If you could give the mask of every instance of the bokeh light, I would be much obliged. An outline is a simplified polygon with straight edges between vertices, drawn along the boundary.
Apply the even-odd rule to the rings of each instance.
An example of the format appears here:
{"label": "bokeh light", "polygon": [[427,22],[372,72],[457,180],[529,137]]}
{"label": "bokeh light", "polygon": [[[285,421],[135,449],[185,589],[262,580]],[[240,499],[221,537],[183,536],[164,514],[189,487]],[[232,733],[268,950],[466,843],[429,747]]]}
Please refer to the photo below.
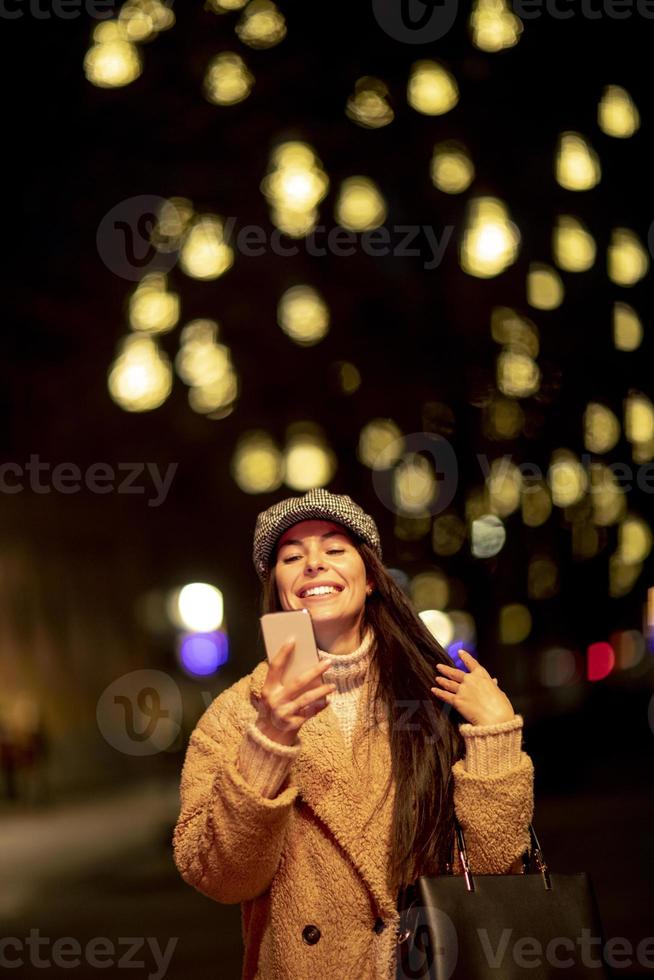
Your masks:
{"label": "bokeh light", "polygon": [[407,90],[407,98],[410,106],[421,113],[432,116],[445,114],[457,104],[459,97],[458,87],[453,75],[438,62],[429,60],[422,60],[417,62],[412,66]]}
{"label": "bokeh light", "polygon": [[446,141],[435,145],[430,166],[430,173],[433,184],[440,190],[449,194],[459,194],[468,189],[474,179],[475,173],[474,165],[463,145],[454,141]]}
{"label": "bokeh light", "polygon": [[363,128],[374,129],[384,127],[393,121],[394,113],[388,101],[389,93],[388,88],[384,82],[369,75],[356,80],[354,94],[349,97],[346,107],[346,115],[354,122]]}
{"label": "bokeh light", "polygon": [[230,106],[242,102],[251,92],[254,82],[254,77],[243,60],[238,54],[230,52],[222,52],[211,60],[207,68],[203,84],[205,97],[213,104],[223,106]]}
{"label": "bokeh light", "polygon": [[146,336],[130,335],[122,341],[119,354],[109,369],[108,386],[111,397],[124,410],[133,412],[148,411],[159,407],[171,393],[173,376],[172,367],[166,354],[160,350],[154,340]]}
{"label": "bokeh light", "polygon": [[460,265],[466,273],[481,278],[490,278],[500,274],[517,259],[520,240],[520,234],[516,226],[509,218],[508,210],[502,201],[493,197],[472,198],[468,204],[466,226],[460,249]]}
{"label": "bokeh light", "polygon": [[387,211],[384,199],[376,184],[368,178],[363,176],[354,176],[342,181],[335,207],[335,217],[339,225],[348,230],[360,232],[377,228],[385,221]]}
{"label": "bokeh light", "polygon": [[270,435],[261,429],[244,433],[239,439],[231,463],[231,472],[239,488],[248,494],[273,492],[281,485],[283,478],[283,458],[281,452]]}
{"label": "bokeh light", "polygon": [[599,159],[587,140],[581,134],[573,132],[565,132],[560,136],[557,148],[555,172],[557,182],[567,190],[578,191],[588,190],[596,186],[601,177],[601,170]]}
{"label": "bokeh light", "polygon": [[210,632],[217,629],[222,625],[224,612],[223,596],[221,591],[213,585],[201,582],[193,582],[182,587],[176,594],[174,600],[176,604],[178,620],[186,630],[197,632]]}
{"label": "bokeh light", "polygon": [[598,124],[605,134],[618,138],[629,138],[640,128],[640,115],[630,95],[623,87],[616,85],[609,85],[604,88],[598,108]]}
{"label": "bokeh light", "polygon": [[329,330],[329,311],[323,297],[313,287],[306,285],[299,285],[290,288],[284,292],[279,301],[277,312],[277,319],[281,328],[293,341],[302,346],[311,346],[322,340]]}

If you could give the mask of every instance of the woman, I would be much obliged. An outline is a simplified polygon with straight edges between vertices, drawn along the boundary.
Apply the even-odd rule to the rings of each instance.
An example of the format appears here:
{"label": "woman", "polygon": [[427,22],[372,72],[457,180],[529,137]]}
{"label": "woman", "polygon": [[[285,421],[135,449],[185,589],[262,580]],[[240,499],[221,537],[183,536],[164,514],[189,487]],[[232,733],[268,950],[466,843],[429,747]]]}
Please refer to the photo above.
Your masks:
{"label": "woman", "polygon": [[453,811],[463,826],[471,868],[479,873],[515,872],[529,843],[528,826],[533,810],[533,766],[521,747],[522,720],[492,677],[468,653],[460,655],[469,672],[456,670],[383,565],[376,522],[349,498],[320,489],[278,503],[258,516],[254,536],[254,564],[263,583],[263,612],[308,608],[319,649],[319,664],[291,683],[282,683],[283,669],[292,648],[289,643],[215,699],[191,735],[181,779],[181,809],[174,835],[175,860],[182,877],[202,893],[221,903],[242,903],[243,977],[265,980],[391,980],[396,974],[399,915],[397,909],[398,889],[421,873],[442,873],[452,859]]}

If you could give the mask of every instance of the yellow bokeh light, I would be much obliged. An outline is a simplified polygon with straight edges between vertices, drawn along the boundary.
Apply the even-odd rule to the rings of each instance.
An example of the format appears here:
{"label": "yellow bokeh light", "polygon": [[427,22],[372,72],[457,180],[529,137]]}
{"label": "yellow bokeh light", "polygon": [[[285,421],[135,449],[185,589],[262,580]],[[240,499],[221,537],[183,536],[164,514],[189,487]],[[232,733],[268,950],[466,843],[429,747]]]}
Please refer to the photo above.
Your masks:
{"label": "yellow bokeh light", "polygon": [[507,207],[499,199],[492,197],[472,198],[468,205],[466,227],[460,250],[460,265],[466,273],[482,278],[490,278],[499,274],[514,262],[517,257],[520,241],[520,235],[518,229],[509,219]]}
{"label": "yellow bokeh light", "polygon": [[165,274],[149,274],[140,282],[129,301],[129,315],[130,323],[133,329],[151,333],[164,333],[172,330],[179,320],[180,304],[178,294],[167,291]]}
{"label": "yellow bokeh light", "polygon": [[150,337],[139,335],[130,335],[123,340],[120,353],[110,368],[108,379],[108,386],[111,397],[124,410],[136,412],[147,411],[157,408],[166,400],[172,389],[172,368],[167,357]]}
{"label": "yellow bokeh light", "polygon": [[430,516],[426,514],[421,516],[413,515],[409,516],[396,514],[394,524],[393,532],[396,538],[403,541],[416,541],[428,535],[431,527],[431,520]]}
{"label": "yellow bokeh light", "polygon": [[141,42],[149,40],[156,36],[160,31],[167,30],[175,24],[175,16],[171,8],[158,0],[129,0],[120,8],[119,19],[119,25],[127,40]]}
{"label": "yellow bokeh light", "polygon": [[530,263],[527,279],[527,302],[534,308],[545,310],[551,310],[556,308],[563,302],[564,290],[562,281],[556,270],[543,263]]}
{"label": "yellow bokeh light", "polygon": [[598,403],[588,403],[584,415],[584,445],[589,451],[597,453],[605,453],[614,447],[620,436],[620,424],[614,413],[607,407]]}
{"label": "yellow bokeh light", "polygon": [[626,564],[617,553],[609,558],[609,595],[613,598],[618,598],[629,593],[636,582],[642,571],[642,565],[639,563]]}
{"label": "yellow bokeh light", "polygon": [[527,579],[527,590],[529,598],[540,600],[551,598],[559,591],[559,578],[557,566],[553,560],[547,557],[536,555],[529,561]]}
{"label": "yellow bokeh light", "polygon": [[285,19],[275,4],[270,0],[251,0],[245,9],[241,18],[236,26],[236,32],[242,42],[253,48],[269,48],[276,45],[282,41],[287,34]]}
{"label": "yellow bokeh light", "polygon": [[326,444],[323,436],[311,431],[300,431],[290,436],[284,453],[285,469],[284,482],[291,488],[301,491],[306,491],[315,487],[325,486],[332,478],[336,468],[336,460],[333,453]]}
{"label": "yellow bokeh light", "polygon": [[511,11],[505,0],[476,0],[471,14],[469,23],[473,44],[481,50],[492,53],[511,47],[518,43],[523,27],[521,20]]}
{"label": "yellow bokeh light", "polygon": [[548,480],[554,505],[560,507],[568,507],[582,500],[588,488],[588,474],[574,454],[566,450],[558,450],[553,455],[552,461],[548,471]]}
{"label": "yellow bokeh light", "polygon": [[613,232],[608,251],[608,274],[610,279],[618,285],[627,286],[633,285],[645,276],[649,269],[650,262],[648,254],[633,231],[625,228],[616,228]]}
{"label": "yellow bokeh light", "polygon": [[619,138],[629,138],[640,128],[640,114],[629,94],[622,86],[612,85],[607,85],[604,90],[598,108],[598,122],[600,127],[607,135]]}
{"label": "yellow bokeh light", "polygon": [[216,13],[222,14],[241,9],[246,6],[249,0],[206,0],[207,8]]}
{"label": "yellow bokeh light", "polygon": [[428,609],[445,609],[449,601],[449,585],[448,580],[444,573],[434,569],[417,574],[410,582],[410,594],[417,611]]}
{"label": "yellow bokeh light", "polygon": [[494,340],[513,352],[524,354],[531,358],[537,357],[539,350],[539,336],[537,326],[529,319],[521,316],[514,310],[508,307],[494,307],[491,314],[491,333]]}
{"label": "yellow bokeh light", "polygon": [[524,524],[529,527],[540,527],[549,519],[552,509],[551,497],[548,486],[542,481],[537,479],[524,479],[521,500],[521,515]]}
{"label": "yellow bokeh light", "polygon": [[142,60],[139,52],[135,45],[127,40],[117,39],[109,41],[93,44],[86,54],[84,61],[84,69],[87,79],[97,87],[106,88],[122,87],[132,82],[139,77],[142,72]]}
{"label": "yellow bokeh light", "polygon": [[501,517],[505,517],[511,514],[519,507],[522,485],[522,476],[517,466],[506,459],[501,458],[493,461],[486,481],[488,490],[490,508],[493,513]]}
{"label": "yellow bokeh light", "polygon": [[361,384],[361,375],[359,370],[355,365],[350,362],[338,362],[336,366],[339,387],[343,393],[349,395],[357,391]]}
{"label": "yellow bokeh light", "polygon": [[632,447],[632,457],[636,463],[641,464],[648,462],[654,458],[654,437],[653,439],[643,442],[634,443]]}
{"label": "yellow bokeh light", "polygon": [[560,215],[557,220],[553,233],[553,251],[556,263],[561,269],[571,272],[579,272],[588,270],[594,264],[596,256],[596,245],[592,236],[579,220],[569,215]]}
{"label": "yellow bokeh light", "polygon": [[208,101],[217,105],[228,106],[240,103],[250,94],[254,83],[254,77],[250,72],[242,58],[237,54],[229,52],[223,52],[212,59],[207,69],[204,80],[204,94]]}
{"label": "yellow bokeh light", "polygon": [[601,169],[598,156],[588,142],[581,134],[573,132],[563,132],[560,137],[557,148],[556,163],[555,169],[557,182],[567,190],[582,191],[590,189],[597,185],[601,177]]}
{"label": "yellow bokeh light", "polygon": [[348,230],[359,232],[373,229],[382,225],[386,217],[386,204],[376,184],[371,180],[362,176],[354,176],[344,180],[341,186],[335,208],[335,216],[339,225]]}
{"label": "yellow bokeh light", "polygon": [[515,438],[520,434],[524,421],[524,413],[519,403],[513,399],[493,395],[484,407],[482,419],[484,434],[489,438],[495,440],[511,439]]}
{"label": "yellow bokeh light", "polygon": [[217,413],[216,417],[224,417],[224,410],[232,406],[239,394],[238,376],[231,366],[218,378],[190,388],[188,394],[189,406],[199,414],[210,415]]}
{"label": "yellow bokeh light", "polygon": [[329,186],[329,180],[312,148],[308,144],[297,141],[288,141],[279,145],[273,150],[269,172],[261,182],[261,190],[270,204],[273,223],[288,236],[298,238],[308,234],[315,227],[318,217],[317,206],[327,193]]}
{"label": "yellow bokeh light", "polygon": [[400,461],[393,474],[393,501],[399,512],[408,516],[421,515],[426,513],[437,492],[437,483],[433,469],[428,460],[416,453],[410,453]]}
{"label": "yellow bokeh light", "polygon": [[427,115],[441,115],[449,111],[457,104],[459,97],[458,86],[453,76],[441,65],[437,62],[428,60],[422,60],[413,64],[408,84],[407,93],[408,102],[416,110]]}
{"label": "yellow bokeh light", "polygon": [[626,498],[618,483],[612,470],[603,463],[592,463],[590,468],[591,488],[591,493],[590,497],[593,514],[593,523],[601,527],[607,527],[620,521],[623,517],[626,510]]}
{"label": "yellow bokeh light", "polygon": [[640,319],[634,308],[623,302],[615,302],[613,309],[613,341],[616,349],[624,351],[633,351],[639,347],[643,338],[643,327]]}
{"label": "yellow bokeh light", "polygon": [[329,311],[323,298],[312,286],[300,285],[287,289],[280,299],[278,306],[277,315],[278,322],[283,331],[296,343],[303,346],[311,346],[322,340],[329,330]]}
{"label": "yellow bokeh light", "polygon": [[532,625],[531,614],[526,606],[516,603],[503,606],[500,611],[499,624],[499,641],[504,644],[516,644],[525,640],[531,631]]}
{"label": "yellow bokeh light", "polygon": [[432,546],[435,553],[444,556],[449,556],[457,553],[462,547],[466,537],[466,528],[464,522],[454,514],[444,514],[435,518],[432,529]]}
{"label": "yellow bokeh light", "polygon": [[249,494],[272,492],[281,485],[283,477],[283,456],[269,434],[261,430],[255,430],[243,434],[238,441],[231,463],[231,473],[239,488]]}
{"label": "yellow bokeh light", "polygon": [[206,214],[196,218],[186,236],[182,246],[179,259],[182,270],[191,277],[201,280],[209,280],[216,279],[230,269],[234,260],[233,249],[224,241],[224,228],[222,219],[216,215]]}
{"label": "yellow bokeh light", "polygon": [[624,404],[624,428],[627,439],[633,443],[645,443],[654,438],[654,406],[649,398],[645,395],[633,393],[626,398]]}
{"label": "yellow bokeh light", "polygon": [[388,125],[394,119],[394,113],[387,100],[389,94],[388,89],[384,82],[374,77],[366,76],[357,80],[354,93],[348,100],[346,108],[346,115],[356,123],[365,128],[375,129]]}
{"label": "yellow bokeh light", "polygon": [[618,531],[618,544],[617,555],[625,565],[641,564],[649,554],[652,547],[652,532],[648,523],[640,517],[630,515],[621,522]]}
{"label": "yellow bokeh light", "polygon": [[174,197],[165,201],[161,206],[157,215],[157,222],[151,234],[151,241],[160,252],[168,253],[178,250],[193,218],[194,213],[192,202],[186,198]]}
{"label": "yellow bokeh light", "polygon": [[430,171],[432,182],[440,190],[446,193],[455,194],[461,193],[468,189],[474,179],[475,173],[474,166],[464,147],[460,144],[453,141],[446,141],[435,146],[431,162]]}
{"label": "yellow bokeh light", "polygon": [[376,418],[367,423],[361,431],[358,444],[357,454],[360,461],[365,465],[374,470],[380,470],[389,468],[395,464],[402,454],[404,446],[402,432],[392,419]]}
{"label": "yellow bokeh light", "polygon": [[523,397],[528,397],[536,392],[540,386],[541,374],[537,363],[530,357],[524,354],[518,353],[509,349],[501,353],[497,359],[497,384],[500,391],[505,395],[516,398]]}
{"label": "yellow bokeh light", "polygon": [[217,327],[215,321],[204,319],[197,319],[186,325],[182,331],[180,339],[180,349],[175,360],[175,366],[179,375],[187,384],[197,387],[205,387],[222,381],[231,370],[231,356],[228,348],[224,345],[216,343]]}

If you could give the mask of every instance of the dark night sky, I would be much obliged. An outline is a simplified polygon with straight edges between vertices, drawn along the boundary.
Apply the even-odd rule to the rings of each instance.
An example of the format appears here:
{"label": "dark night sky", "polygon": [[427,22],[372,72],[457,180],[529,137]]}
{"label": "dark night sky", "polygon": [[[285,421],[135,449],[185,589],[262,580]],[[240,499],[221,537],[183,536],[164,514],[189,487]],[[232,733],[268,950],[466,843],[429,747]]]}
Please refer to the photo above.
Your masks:
{"label": "dark night sky", "polygon": [[[140,496],[39,496],[27,491],[10,504],[37,540],[102,548],[119,538],[146,556],[147,586],[177,581],[183,570],[223,582],[235,606],[252,609],[257,585],[249,561],[250,534],[256,512],[285,493],[247,498],[234,483],[228,465],[240,433],[262,425],[281,443],[288,423],[303,417],[322,423],[340,461],[331,489],[349,492],[374,511],[382,528],[387,558],[413,573],[434,562],[427,540],[399,548],[392,538],[392,516],[383,512],[355,452],[359,429],[373,416],[392,416],[406,433],[423,429],[425,401],[443,401],[455,412],[453,443],[459,455],[462,491],[482,482],[474,453],[510,453],[545,467],[557,445],[583,451],[582,412],[588,400],[601,399],[618,413],[629,387],[650,391],[649,278],[627,291],[610,284],[602,260],[612,227],[626,224],[645,241],[654,212],[650,188],[651,20],[583,17],[578,4],[570,21],[547,16],[529,22],[518,47],[493,55],[472,48],[461,16],[447,37],[430,45],[400,45],[378,28],[368,3],[283,4],[290,33],[272,50],[247,50],[232,33],[237,15],[217,17],[196,4],[178,5],[176,27],[142,47],[146,66],[142,78],[120,90],[100,90],[86,80],[81,66],[92,26],[89,20],[38,20],[28,15],[4,24],[6,207],[19,206],[5,228],[2,454],[23,462],[31,452],[54,464],[150,460],[180,463],[169,498],[154,510]],[[175,268],[169,280],[182,299],[182,323],[195,316],[216,317],[241,379],[241,397],[229,418],[213,422],[191,412],[180,379],[163,407],[143,414],[124,413],[108,396],[105,374],[127,325],[125,307],[132,285],[106,268],[96,248],[97,225],[117,202],[137,194],[187,195],[197,207],[271,228],[259,187],[274,142],[291,134],[312,143],[332,181],[320,217],[329,222],[340,179],[364,172],[380,185],[389,205],[388,224],[461,225],[466,195],[450,198],[431,186],[428,162],[436,140],[462,138],[476,163],[475,193],[494,193],[506,201],[524,237],[518,262],[496,280],[474,280],[460,271],[453,247],[438,270],[425,271],[421,258],[373,257],[239,257],[227,275],[211,283],[194,282]],[[580,564],[570,561],[570,533],[557,510],[542,529],[523,529],[519,513],[507,518],[508,545],[496,560],[447,559],[440,565],[465,581],[469,605],[489,632],[479,645],[493,655],[491,623],[498,603],[526,599],[526,560],[535,548],[549,547],[561,565],[561,594],[533,609],[536,642],[557,638],[582,645],[619,626],[638,628],[650,563],[625,599],[604,600],[614,527],[598,557]],[[490,310],[494,304],[512,305],[535,320],[540,332],[542,392],[522,403],[535,438],[492,444],[481,433],[479,400],[493,383],[497,346],[489,335]],[[556,210],[570,211],[585,221],[598,243],[598,261],[587,274],[564,274],[566,302],[554,312],[529,311],[524,298],[525,273],[530,260],[549,260],[549,237]],[[288,285],[305,280],[322,290],[331,309],[332,332],[311,349],[296,348],[275,326],[276,299]],[[458,80],[462,99],[453,111],[437,119],[419,115],[405,104],[405,84],[413,60],[442,59]],[[566,128],[586,133],[600,155],[604,179],[591,191],[575,195],[558,187],[551,171],[557,135]],[[241,51],[258,81],[251,97],[236,107],[218,108],[203,100],[200,83],[209,58],[223,48]],[[364,131],[346,118],[342,109],[356,79],[367,73],[387,82],[397,119],[381,131]],[[596,104],[607,83],[624,84],[641,110],[642,129],[630,140],[609,139],[596,126]],[[612,348],[610,309],[619,297],[636,306],[647,328],[640,351],[623,355]],[[332,364],[351,359],[361,370],[363,386],[349,398],[334,390]],[[629,507],[648,516],[649,497],[634,490]],[[609,458],[630,460],[629,445],[621,440]],[[174,357],[179,328],[163,338],[163,347]],[[251,613],[244,613],[243,634],[252,638]]]}

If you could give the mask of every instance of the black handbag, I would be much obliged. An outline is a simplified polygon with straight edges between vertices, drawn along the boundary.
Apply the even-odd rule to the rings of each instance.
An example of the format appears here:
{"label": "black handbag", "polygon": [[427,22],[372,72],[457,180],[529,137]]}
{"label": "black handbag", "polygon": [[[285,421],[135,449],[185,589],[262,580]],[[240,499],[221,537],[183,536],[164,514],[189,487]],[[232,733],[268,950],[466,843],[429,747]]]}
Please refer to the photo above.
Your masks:
{"label": "black handbag", "polygon": [[587,873],[560,874],[550,872],[533,827],[529,825],[532,848],[523,857],[523,872],[518,874],[492,875],[471,874],[462,829],[455,818],[455,829],[463,875],[445,874],[433,877],[422,876],[413,885],[401,889],[398,899],[400,930],[398,937],[397,980],[424,978],[430,980],[525,980],[528,976],[532,980],[604,980],[611,976],[603,954],[604,946],[599,915],[591,882]]}

